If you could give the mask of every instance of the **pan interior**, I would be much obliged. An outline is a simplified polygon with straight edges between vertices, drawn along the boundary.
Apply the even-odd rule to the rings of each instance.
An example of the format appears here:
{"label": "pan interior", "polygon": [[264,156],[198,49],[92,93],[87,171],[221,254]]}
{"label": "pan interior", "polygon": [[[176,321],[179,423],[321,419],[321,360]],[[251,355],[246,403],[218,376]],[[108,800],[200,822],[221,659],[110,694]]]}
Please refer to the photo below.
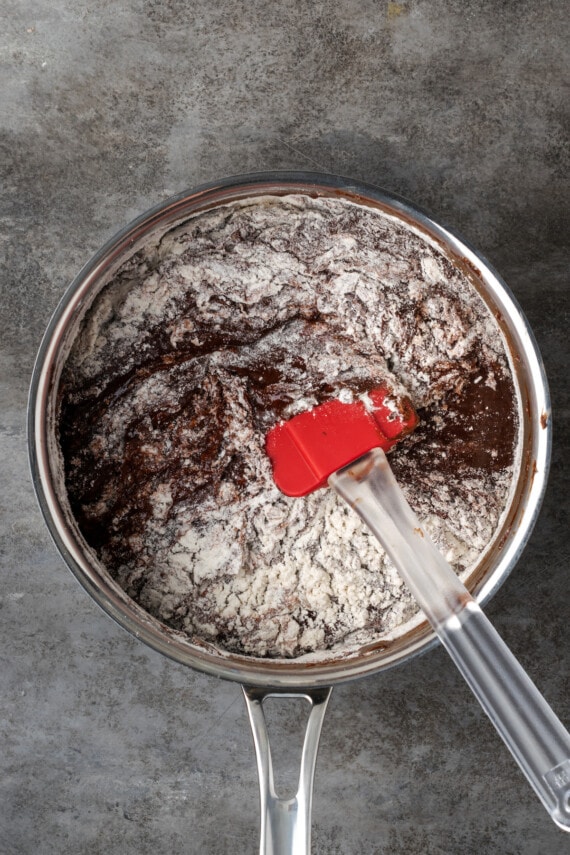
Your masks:
{"label": "pan interior", "polygon": [[33,422],[32,461],[40,502],[55,541],[78,579],[112,617],[147,643],[176,660],[219,676],[261,685],[323,685],[346,680],[399,663],[430,645],[435,639],[426,623],[420,620],[393,638],[383,639],[343,654],[312,654],[300,660],[269,660],[227,653],[205,642],[191,643],[188,638],[152,618],[121,590],[86,544],[71,513],[62,484],[62,461],[57,436],[58,389],[61,370],[87,309],[126,258],[156,234],[164,232],[197,212],[259,194],[287,195],[293,192],[344,198],[380,209],[389,215],[403,220],[443,248],[455,265],[462,267],[499,322],[513,356],[512,363],[518,388],[522,426],[521,462],[511,503],[493,543],[465,583],[480,600],[490,595],[510,570],[532,526],[542,492],[548,460],[548,398],[541,367],[531,339],[516,307],[503,283],[468,246],[409,205],[370,188],[350,188],[324,178],[256,178],[252,181],[240,180],[176,198],[135,222],[99,253],[71,286],[50,326],[39,357],[32,388],[31,411]]}

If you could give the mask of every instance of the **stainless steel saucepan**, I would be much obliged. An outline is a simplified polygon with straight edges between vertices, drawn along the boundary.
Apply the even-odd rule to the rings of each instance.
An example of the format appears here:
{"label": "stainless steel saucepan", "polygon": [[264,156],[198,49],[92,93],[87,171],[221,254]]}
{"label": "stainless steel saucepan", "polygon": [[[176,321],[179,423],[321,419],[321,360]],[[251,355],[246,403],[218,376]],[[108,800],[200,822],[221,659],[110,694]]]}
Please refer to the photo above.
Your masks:
{"label": "stainless steel saucepan", "polygon": [[[177,196],[150,210],[122,230],[88,262],[64,295],[48,327],[37,358],[30,393],[28,423],[32,476],[41,509],[58,550],[81,584],[111,617],[142,641],[176,661],[214,676],[239,682],[243,688],[255,742],[261,794],[261,853],[309,853],[311,794],[320,731],[331,689],[335,684],[370,675],[402,663],[436,642],[435,635],[425,621],[387,642],[334,658],[330,656],[304,664],[296,661],[264,660],[222,652],[209,643],[194,643],[152,618],[122,591],[87,546],[75,524],[64,489],[57,429],[57,394],[61,370],[82,319],[97,294],[127,258],[148,241],[199,212],[243,198],[294,193],[343,198],[389,213],[436,241],[453,262],[465,271],[500,323],[510,349],[520,397],[523,426],[522,455],[513,500],[492,545],[467,579],[467,587],[480,604],[488,600],[512,570],[532,530],[542,498],[548,471],[551,438],[549,396],[543,367],[531,330],[508,288],[488,263],[460,237],[402,199],[372,187],[335,176],[304,173],[273,173],[243,176],[205,185]],[[312,706],[306,728],[297,795],[283,800],[275,794],[270,750],[262,704],[270,696],[305,697]]]}

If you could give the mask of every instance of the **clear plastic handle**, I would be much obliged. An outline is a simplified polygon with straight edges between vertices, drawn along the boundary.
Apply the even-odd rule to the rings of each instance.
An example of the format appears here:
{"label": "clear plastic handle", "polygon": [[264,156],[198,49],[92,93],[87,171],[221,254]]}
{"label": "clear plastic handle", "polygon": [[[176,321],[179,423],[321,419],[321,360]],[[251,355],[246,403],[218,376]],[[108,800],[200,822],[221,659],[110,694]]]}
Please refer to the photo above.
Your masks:
{"label": "clear plastic handle", "polygon": [[356,462],[331,476],[329,483],[354,509],[377,537],[415,597],[435,631],[556,824],[564,830],[570,831],[570,735],[439,551],[428,537],[397,484],[382,450],[374,449]]}

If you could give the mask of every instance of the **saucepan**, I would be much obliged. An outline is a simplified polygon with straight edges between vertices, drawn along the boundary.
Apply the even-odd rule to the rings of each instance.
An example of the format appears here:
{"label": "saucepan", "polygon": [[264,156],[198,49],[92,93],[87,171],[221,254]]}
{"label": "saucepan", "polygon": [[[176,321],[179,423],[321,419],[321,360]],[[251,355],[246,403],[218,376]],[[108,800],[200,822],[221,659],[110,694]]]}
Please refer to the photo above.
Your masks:
{"label": "saucepan", "polygon": [[[74,520],[64,488],[57,426],[58,388],[62,367],[83,317],[98,292],[125,260],[152,238],[201,211],[248,197],[296,193],[341,198],[379,209],[408,224],[437,244],[469,277],[498,320],[509,347],[520,397],[522,425],[522,452],[511,503],[492,544],[465,582],[470,592],[480,605],[489,599],[513,569],[529,537],[539,511],[548,473],[551,437],[549,394],[540,355],[528,324],[509,289],[485,259],[462,238],[407,201],[373,187],[336,176],[307,173],[269,173],[229,178],[180,194],[150,210],[124,228],[91,259],[66,291],[51,321],[41,345],[33,374],[28,413],[29,446],[33,481],[42,512],[53,539],[66,564],[104,611],[144,643],[178,662],[208,674],[242,684],[254,737],[261,792],[261,853],[309,853],[312,786],[320,731],[331,690],[337,684],[375,674],[406,662],[438,641],[426,620],[419,621],[397,637],[340,655],[313,657],[310,662],[262,659],[229,653],[204,642],[192,641],[154,619],[123,592],[86,544]],[[263,709],[264,700],[273,696],[305,697],[312,706],[306,727],[297,794],[282,799],[275,792],[270,748]]]}

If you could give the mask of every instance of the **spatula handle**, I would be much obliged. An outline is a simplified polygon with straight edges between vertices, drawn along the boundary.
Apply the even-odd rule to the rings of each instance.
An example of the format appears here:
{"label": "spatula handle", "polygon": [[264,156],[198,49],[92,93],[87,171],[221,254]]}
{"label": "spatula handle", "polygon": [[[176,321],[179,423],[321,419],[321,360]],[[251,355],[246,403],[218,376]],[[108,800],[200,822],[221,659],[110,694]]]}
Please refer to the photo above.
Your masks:
{"label": "spatula handle", "polygon": [[397,484],[382,450],[376,449],[331,477],[329,483],[354,509],[377,537],[415,597],[435,631],[553,819],[560,828],[570,832],[570,735],[439,551],[430,540]]}

